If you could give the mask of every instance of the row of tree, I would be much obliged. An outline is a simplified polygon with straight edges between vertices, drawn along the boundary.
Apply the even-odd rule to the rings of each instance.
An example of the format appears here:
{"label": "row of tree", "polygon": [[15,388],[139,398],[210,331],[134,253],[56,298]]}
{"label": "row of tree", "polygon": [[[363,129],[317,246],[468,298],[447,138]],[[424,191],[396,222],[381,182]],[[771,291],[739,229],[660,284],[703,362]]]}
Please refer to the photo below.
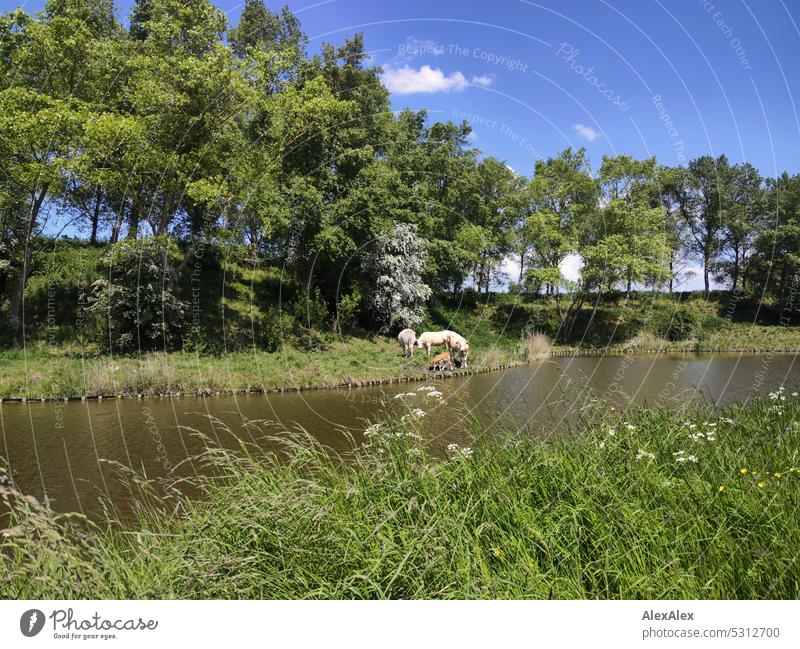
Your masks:
{"label": "row of tree", "polygon": [[[165,236],[181,243],[181,255],[163,254],[163,289],[168,291],[198,247],[211,240],[245,248],[257,263],[280,267],[287,281],[317,287],[331,314],[344,302],[384,326],[416,320],[429,291],[458,291],[469,281],[486,293],[500,278],[508,258],[519,260],[518,290],[573,295],[646,287],[670,291],[687,260],[702,265],[707,294],[714,278],[736,291],[771,294],[785,302],[800,269],[800,176],[765,179],[750,164],[730,164],[724,156],[697,158],[685,168],[664,168],[653,159],[605,158],[594,173],[583,150],[570,150],[538,163],[529,179],[468,145],[469,124],[429,123],[425,111],[393,113],[378,68],[371,66],[360,35],[310,56],[297,18],[287,8],[272,13],[261,0],[247,0],[238,25],[228,30],[225,15],[207,0],[136,0],[127,29],[118,18],[112,0],[49,0],[40,15],[17,10],[0,17],[0,289],[10,304],[12,328],[19,331],[33,248],[41,232],[76,228],[93,242]],[[559,268],[567,256],[578,254],[584,262],[579,283],[566,282]]]}

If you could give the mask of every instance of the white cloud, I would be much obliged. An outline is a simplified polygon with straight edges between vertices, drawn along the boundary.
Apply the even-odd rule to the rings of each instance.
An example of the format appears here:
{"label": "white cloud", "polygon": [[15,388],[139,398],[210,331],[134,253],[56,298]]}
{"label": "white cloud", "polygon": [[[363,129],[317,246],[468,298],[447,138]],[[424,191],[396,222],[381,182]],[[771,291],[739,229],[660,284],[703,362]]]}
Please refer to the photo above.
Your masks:
{"label": "white cloud", "polygon": [[478,76],[472,76],[472,83],[479,86],[486,87],[490,86],[493,82],[493,78],[487,75],[482,75]]}
{"label": "white cloud", "polygon": [[477,141],[479,136],[475,130],[472,130],[467,136],[467,140],[470,142],[474,142]]}
{"label": "white cloud", "polygon": [[426,93],[462,91],[470,84],[461,72],[457,71],[447,75],[438,68],[432,68],[428,65],[421,66],[418,70],[406,65],[398,69],[387,67],[382,76],[383,83],[389,91],[400,95],[418,93]]}
{"label": "white cloud", "polygon": [[578,281],[581,275],[580,271],[584,264],[582,257],[577,254],[569,254],[563,259],[559,265],[559,269],[563,277],[569,281]]}
{"label": "white cloud", "polygon": [[573,128],[578,135],[583,138],[590,142],[592,142],[600,136],[600,134],[592,128],[579,123],[573,124]]}

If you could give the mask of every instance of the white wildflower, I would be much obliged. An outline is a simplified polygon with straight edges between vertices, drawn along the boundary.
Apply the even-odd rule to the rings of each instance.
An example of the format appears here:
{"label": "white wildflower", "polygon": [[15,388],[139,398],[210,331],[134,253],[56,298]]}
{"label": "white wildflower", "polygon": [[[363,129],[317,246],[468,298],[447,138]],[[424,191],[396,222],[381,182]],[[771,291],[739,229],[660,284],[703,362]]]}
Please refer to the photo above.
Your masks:
{"label": "white wildflower", "polygon": [[374,423],[364,430],[364,435],[367,437],[378,434],[382,428],[382,424],[378,423]]}
{"label": "white wildflower", "polygon": [[452,443],[447,445],[447,451],[451,454],[455,456],[471,457],[473,454],[473,450],[469,447],[460,447],[457,443]]}
{"label": "white wildflower", "polygon": [[642,449],[639,449],[636,456],[636,461],[640,461],[644,459],[655,459],[655,454],[649,452]]}

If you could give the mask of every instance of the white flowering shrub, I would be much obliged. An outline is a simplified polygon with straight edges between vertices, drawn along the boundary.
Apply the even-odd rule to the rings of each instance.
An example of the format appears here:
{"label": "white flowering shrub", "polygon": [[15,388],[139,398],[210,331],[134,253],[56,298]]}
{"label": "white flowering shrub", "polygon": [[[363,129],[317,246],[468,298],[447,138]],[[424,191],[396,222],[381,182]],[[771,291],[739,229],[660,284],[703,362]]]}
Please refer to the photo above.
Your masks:
{"label": "white flowering shrub", "polygon": [[394,223],[393,228],[379,235],[372,253],[368,255],[364,262],[365,277],[369,288],[368,303],[375,321],[381,329],[385,331],[417,326],[423,319],[425,304],[430,297],[432,292],[429,286],[421,280],[426,261],[425,240],[419,236],[415,225],[403,223]]}

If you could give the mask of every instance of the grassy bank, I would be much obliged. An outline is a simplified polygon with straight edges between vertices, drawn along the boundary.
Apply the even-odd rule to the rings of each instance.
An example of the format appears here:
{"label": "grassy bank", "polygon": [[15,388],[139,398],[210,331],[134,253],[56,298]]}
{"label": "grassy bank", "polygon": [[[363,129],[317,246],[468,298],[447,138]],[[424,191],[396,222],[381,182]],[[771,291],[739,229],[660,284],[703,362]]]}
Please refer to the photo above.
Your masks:
{"label": "grassy bank", "polygon": [[227,481],[199,480],[206,500],[187,502],[176,495],[144,504],[136,532],[108,522],[90,531],[70,517],[54,518],[35,503],[5,490],[17,507],[12,529],[2,542],[0,596],[8,598],[795,598],[800,595],[798,500],[800,495],[800,398],[787,394],[785,401],[777,398],[717,411],[597,413],[568,439],[538,441],[513,433],[490,440],[476,430],[472,448],[443,449],[425,441],[424,415],[371,427],[365,445],[341,462],[304,438],[284,438],[283,460],[253,452],[209,451],[205,459],[229,477]]}
{"label": "grassy bank", "polygon": [[[150,352],[132,356],[104,356],[94,347],[80,348],[74,345],[49,347],[40,344],[27,348],[0,351],[0,398],[59,398],[81,396],[187,393],[210,394],[221,392],[349,384],[418,376],[426,370],[425,352],[417,351],[411,360],[403,358],[396,340],[387,337],[338,339],[330,335],[317,349],[303,349],[288,343],[278,351],[234,351],[220,356],[185,352]],[[551,345],[553,354],[578,355],[588,353],[635,353],[659,351],[771,351],[800,350],[800,328],[756,325],[730,324],[727,328],[712,332],[701,340],[669,340],[652,335],[639,335],[628,341],[597,347],[590,345]],[[531,350],[528,340],[516,332],[505,334],[465,321],[466,326],[472,324],[470,368],[479,370],[517,362],[525,362],[539,353],[539,349]]]}
{"label": "grassy bank", "polygon": [[[235,352],[221,356],[205,356],[189,353],[146,353],[139,357],[82,356],[62,350],[51,351],[41,348],[0,352],[0,398],[23,397],[32,399],[77,396],[189,393],[207,394],[248,389],[268,389],[347,384],[421,375],[428,368],[424,351],[417,351],[411,360],[403,358],[398,343],[385,337],[371,341],[353,338],[346,341],[331,342],[323,351],[304,351],[288,346],[280,352]],[[516,350],[496,349],[477,351],[469,362],[470,369],[479,369],[513,361],[521,357]]]}

